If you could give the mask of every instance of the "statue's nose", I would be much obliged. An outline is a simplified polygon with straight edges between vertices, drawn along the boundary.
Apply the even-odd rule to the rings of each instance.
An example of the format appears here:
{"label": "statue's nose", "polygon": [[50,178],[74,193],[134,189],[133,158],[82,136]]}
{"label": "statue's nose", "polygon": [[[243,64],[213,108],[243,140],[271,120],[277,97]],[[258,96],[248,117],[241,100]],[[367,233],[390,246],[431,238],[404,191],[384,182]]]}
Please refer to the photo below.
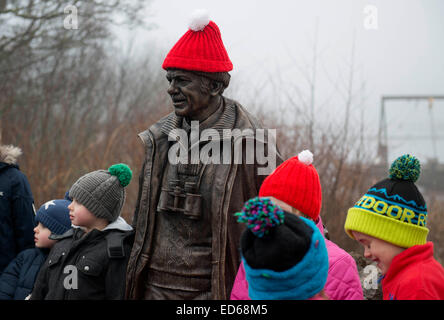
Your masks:
{"label": "statue's nose", "polygon": [[173,79],[170,83],[169,87],[167,91],[170,95],[172,95],[178,92],[178,90],[175,84],[175,80]]}

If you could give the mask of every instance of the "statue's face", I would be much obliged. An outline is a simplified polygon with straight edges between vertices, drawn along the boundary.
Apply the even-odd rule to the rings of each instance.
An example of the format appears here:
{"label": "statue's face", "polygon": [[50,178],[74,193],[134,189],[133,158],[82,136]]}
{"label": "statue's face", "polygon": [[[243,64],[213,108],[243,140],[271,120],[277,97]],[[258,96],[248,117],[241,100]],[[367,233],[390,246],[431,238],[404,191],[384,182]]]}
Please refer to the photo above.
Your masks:
{"label": "statue's face", "polygon": [[201,89],[201,76],[200,76],[186,70],[175,69],[171,70],[168,70],[166,77],[170,84],[168,92],[171,96],[176,115],[185,117],[191,119],[197,119],[199,114],[208,107],[211,97],[210,93]]}

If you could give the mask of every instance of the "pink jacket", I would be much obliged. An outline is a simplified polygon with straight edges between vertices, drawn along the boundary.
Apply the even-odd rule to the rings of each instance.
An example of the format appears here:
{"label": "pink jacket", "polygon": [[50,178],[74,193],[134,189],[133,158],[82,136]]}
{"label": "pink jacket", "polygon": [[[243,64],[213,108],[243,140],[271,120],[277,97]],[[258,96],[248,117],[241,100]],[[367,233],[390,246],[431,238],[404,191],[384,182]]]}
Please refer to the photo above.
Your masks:
{"label": "pink jacket", "polygon": [[[357,268],[355,260],[345,251],[330,240],[325,239],[327,249],[329,258],[329,270],[326,284],[324,288],[326,295],[332,300],[363,300],[363,293]],[[230,297],[231,300],[249,300],[248,291],[248,286],[243,265],[241,262]],[[324,230],[321,218],[318,219],[317,226],[323,235],[324,234]]]}

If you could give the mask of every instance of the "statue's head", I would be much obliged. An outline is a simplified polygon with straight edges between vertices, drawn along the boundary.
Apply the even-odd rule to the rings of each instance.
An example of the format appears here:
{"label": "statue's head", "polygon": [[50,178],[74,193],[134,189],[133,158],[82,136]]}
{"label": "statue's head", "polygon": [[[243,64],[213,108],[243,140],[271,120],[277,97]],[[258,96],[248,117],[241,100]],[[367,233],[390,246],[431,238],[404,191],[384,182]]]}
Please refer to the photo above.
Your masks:
{"label": "statue's head", "polygon": [[168,91],[172,99],[176,114],[182,116],[193,119],[197,114],[218,101],[224,90],[229,85],[230,77],[229,72],[234,68],[225,49],[218,26],[214,22],[209,20],[208,16],[205,12],[197,11],[189,26],[189,30],[184,34],[169,52],[164,61],[162,66],[167,72],[167,78],[170,83]]}
{"label": "statue's head", "polygon": [[169,82],[168,93],[171,97],[176,115],[192,119],[199,119],[198,115],[204,110],[214,103],[218,103],[218,99],[229,84],[230,76],[227,72],[215,74],[191,71],[180,69],[168,69],[166,77]]}

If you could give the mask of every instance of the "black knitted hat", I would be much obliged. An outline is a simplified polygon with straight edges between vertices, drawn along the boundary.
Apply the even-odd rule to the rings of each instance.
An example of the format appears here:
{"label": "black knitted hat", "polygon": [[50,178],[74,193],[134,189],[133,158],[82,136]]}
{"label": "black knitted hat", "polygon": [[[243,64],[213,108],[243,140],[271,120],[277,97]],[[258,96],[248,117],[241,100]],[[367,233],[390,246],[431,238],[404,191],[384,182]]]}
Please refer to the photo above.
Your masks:
{"label": "black knitted hat", "polygon": [[[243,256],[250,266],[255,269],[270,269],[278,272],[286,270],[297,264],[306,254],[310,247],[313,231],[307,224],[295,215],[284,211],[267,198],[255,198],[248,201],[245,205],[243,211],[237,214],[239,222],[247,222],[248,229],[242,234],[241,241],[241,248]],[[248,225],[249,218],[247,212],[255,214]],[[265,219],[258,218],[262,214]],[[285,223],[279,222],[285,219]],[[267,226],[274,226],[268,229]]]}

